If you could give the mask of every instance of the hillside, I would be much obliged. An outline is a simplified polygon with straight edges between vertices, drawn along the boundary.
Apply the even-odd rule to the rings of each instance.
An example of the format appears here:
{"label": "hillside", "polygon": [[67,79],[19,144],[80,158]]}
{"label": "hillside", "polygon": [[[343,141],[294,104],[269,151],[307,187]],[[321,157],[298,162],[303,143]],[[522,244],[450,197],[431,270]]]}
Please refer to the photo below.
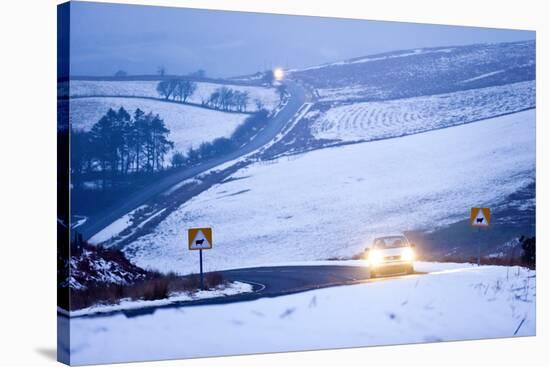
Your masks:
{"label": "hillside", "polygon": [[174,151],[186,152],[190,148],[197,148],[202,142],[209,142],[220,137],[229,137],[241,123],[250,115],[242,113],[229,113],[182,104],[142,98],[108,97],[89,97],[87,98],[79,98],[71,100],[70,121],[73,129],[88,131],[110,108],[117,110],[122,107],[132,114],[138,108],[147,113],[151,112],[160,116],[170,130],[169,139],[174,142]]}
{"label": "hillside", "polygon": [[[159,80],[79,80],[70,80],[70,98],[96,96],[140,97],[157,98],[162,98],[159,94],[156,88]],[[279,103],[279,97],[275,88],[271,88],[260,86],[245,86],[247,85],[204,82],[196,82],[197,90],[189,97],[188,102],[198,104],[205,102],[214,91],[219,88],[224,87],[239,91],[248,93],[249,99],[246,108],[247,111],[254,111],[258,109],[256,101],[260,101],[266,109],[273,110]]]}
{"label": "hillside", "polygon": [[124,252],[139,266],[165,271],[170,270],[180,272],[197,267],[197,257],[182,250],[182,240],[188,227],[208,225],[213,227],[219,242],[214,250],[208,253],[207,270],[275,262],[321,259],[353,255],[361,251],[376,235],[422,229],[431,229],[444,226],[467,218],[472,203],[491,205],[502,202],[511,194],[530,184],[534,179],[535,159],[535,111],[531,110],[475,123],[405,137],[318,150],[269,162],[258,162],[238,171],[230,178],[193,198],[163,220],[153,231],[125,247]]}
{"label": "hillside", "polygon": [[535,80],[535,41],[509,43],[483,44],[455,47],[446,47],[406,50],[368,56],[302,69],[290,70],[291,77],[303,81],[317,89],[320,97],[325,100],[371,101],[404,98],[453,92],[463,90],[501,85],[531,80]]}

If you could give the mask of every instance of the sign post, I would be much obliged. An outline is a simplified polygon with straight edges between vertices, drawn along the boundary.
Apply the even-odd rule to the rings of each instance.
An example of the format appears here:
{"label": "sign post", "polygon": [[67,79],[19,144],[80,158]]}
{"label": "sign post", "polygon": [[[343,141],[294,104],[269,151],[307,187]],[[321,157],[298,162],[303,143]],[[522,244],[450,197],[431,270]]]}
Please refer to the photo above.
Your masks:
{"label": "sign post", "polygon": [[[486,208],[472,207],[470,215],[470,226],[478,228],[478,234],[482,228],[486,228],[490,226],[491,216],[490,208]],[[481,257],[481,242],[478,242],[478,250],[477,263],[480,267]]]}
{"label": "sign post", "polygon": [[189,228],[188,231],[188,244],[189,250],[199,250],[200,272],[200,287],[203,291],[205,289],[204,285],[203,266],[203,250],[212,249],[212,228]]}

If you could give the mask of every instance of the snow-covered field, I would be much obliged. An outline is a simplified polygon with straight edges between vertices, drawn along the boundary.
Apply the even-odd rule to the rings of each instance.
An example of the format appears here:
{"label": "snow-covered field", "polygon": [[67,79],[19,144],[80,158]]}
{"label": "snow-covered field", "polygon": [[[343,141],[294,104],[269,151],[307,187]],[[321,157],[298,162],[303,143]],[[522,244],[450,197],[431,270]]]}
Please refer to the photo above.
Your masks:
{"label": "snow-covered field", "polygon": [[133,360],[147,360],[243,354],[414,343],[536,335],[536,306],[535,273],[524,268],[487,266],[477,267],[453,264],[419,264],[419,269],[433,271],[426,275],[377,280],[364,284],[328,288],[274,298],[265,298],[250,302],[183,308],[160,309],[153,314],[132,318],[119,314],[107,317],[71,319],[71,362],[75,364],[112,363]]}
{"label": "snow-covered field", "polygon": [[[345,141],[370,140],[404,135],[456,125],[518,111],[535,106],[535,81],[529,81],[500,86],[476,89],[438,95],[416,97],[412,98],[377,102],[367,102],[357,103],[331,108],[327,112],[319,114],[311,128],[314,136],[319,139],[335,139]],[[330,99],[349,98],[356,90],[352,88],[339,94],[335,92],[325,93],[324,98]]]}
{"label": "snow-covered field", "polygon": [[172,213],[149,234],[138,239],[124,249],[130,259],[141,267],[186,273],[198,267],[198,256],[185,250],[186,228],[212,226],[214,233],[214,249],[205,253],[205,269],[211,270],[288,261],[314,260],[340,256],[350,256],[361,251],[375,235],[442,226],[467,218],[472,206],[492,206],[535,179],[535,109],[465,125],[398,138],[324,149],[267,163],[257,163],[235,172],[233,179],[215,186],[190,200]]}
{"label": "snow-covered field", "polygon": [[[160,98],[156,88],[159,81],[99,81],[73,80],[70,84],[70,93],[71,97],[89,96],[134,96]],[[236,90],[249,93],[249,102],[247,108],[248,111],[255,111],[257,108],[255,101],[260,100],[268,110],[273,110],[279,103],[279,96],[276,90],[272,88],[257,86],[228,85],[203,82],[197,82],[197,89],[193,95],[187,101],[199,104],[207,100],[210,95],[218,88],[224,86]]]}
{"label": "snow-covered field", "polygon": [[107,98],[82,98],[70,100],[70,120],[74,129],[89,130],[110,108],[117,109],[124,107],[131,115],[138,108],[147,113],[152,112],[159,115],[170,130],[169,139],[175,142],[174,150],[183,152],[192,147],[197,147],[203,142],[208,142],[220,137],[229,137],[233,132],[248,116],[247,114],[233,113],[228,113],[180,104],[147,99],[133,98],[105,97]]}

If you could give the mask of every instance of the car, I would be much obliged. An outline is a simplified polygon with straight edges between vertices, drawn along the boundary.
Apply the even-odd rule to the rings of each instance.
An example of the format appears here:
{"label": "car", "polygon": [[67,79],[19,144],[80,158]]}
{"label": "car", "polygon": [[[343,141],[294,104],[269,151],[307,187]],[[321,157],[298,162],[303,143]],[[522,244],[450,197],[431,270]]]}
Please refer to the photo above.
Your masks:
{"label": "car", "polygon": [[373,241],[371,247],[365,249],[365,256],[368,261],[369,268],[371,277],[376,277],[382,274],[394,274],[401,273],[410,274],[414,273],[414,262],[416,257],[415,250],[416,245],[412,243],[403,235],[389,235],[391,236],[376,237]]}

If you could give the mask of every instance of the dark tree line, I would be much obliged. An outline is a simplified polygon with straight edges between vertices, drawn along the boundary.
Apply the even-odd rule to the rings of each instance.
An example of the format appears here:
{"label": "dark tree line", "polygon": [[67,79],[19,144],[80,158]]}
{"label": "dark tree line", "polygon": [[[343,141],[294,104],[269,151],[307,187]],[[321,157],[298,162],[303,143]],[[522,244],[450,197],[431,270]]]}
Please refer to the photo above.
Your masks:
{"label": "dark tree line", "polygon": [[249,93],[236,90],[223,86],[216,89],[205,102],[202,103],[210,107],[226,111],[235,111],[242,112],[246,111],[249,99]]}
{"label": "dark tree line", "polygon": [[160,81],[157,86],[157,91],[161,96],[167,100],[172,99],[175,101],[185,102],[193,95],[197,88],[197,84],[195,82],[185,79],[169,79]]}
{"label": "dark tree line", "polygon": [[132,116],[122,107],[117,111],[111,109],[94,125],[89,132],[79,131],[72,131],[71,138],[71,167],[73,175],[73,185],[78,188],[82,183],[84,175],[92,173],[100,173],[104,189],[109,183],[113,185],[119,179],[131,173],[147,172],[151,173],[163,169],[165,156],[173,147],[173,142],[167,139],[170,132],[158,114],[146,113],[137,108]]}

